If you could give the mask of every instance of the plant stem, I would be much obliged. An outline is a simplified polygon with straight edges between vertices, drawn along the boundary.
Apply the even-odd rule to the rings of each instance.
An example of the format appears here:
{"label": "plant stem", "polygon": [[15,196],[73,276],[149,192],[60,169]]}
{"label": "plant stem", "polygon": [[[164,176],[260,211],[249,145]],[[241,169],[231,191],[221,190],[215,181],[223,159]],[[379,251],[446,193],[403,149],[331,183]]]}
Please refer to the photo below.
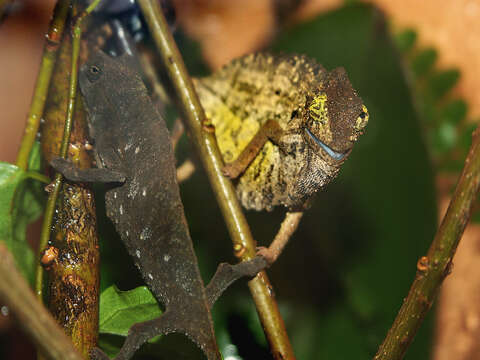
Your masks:
{"label": "plant stem", "polygon": [[[60,190],[62,182],[62,176],[60,173],[56,173],[53,181],[50,186],[50,191],[45,208],[38,248],[38,260],[42,255],[42,251],[46,248],[50,238],[51,228],[57,200]],[[36,263],[35,281],[34,288],[39,301],[43,302],[43,286],[44,270],[39,260]]]}
{"label": "plant stem", "polygon": [[[66,158],[68,149],[72,125],[72,121],[75,107],[77,88],[78,66],[78,60],[80,49],[80,44],[82,29],[82,23],[85,18],[97,5],[102,0],[94,0],[89,6],[77,19],[73,28],[72,35],[72,57],[69,92],[68,103],[63,135],[60,150],[59,157]],[[59,194],[62,182],[62,175],[56,172],[55,178],[51,186],[51,191],[47,201],[38,248],[40,253],[45,249],[50,238],[51,227],[57,199]],[[35,286],[35,291],[41,302],[43,298],[43,268],[39,262],[36,269]]]}
{"label": "plant stem", "polygon": [[415,279],[392,326],[374,358],[376,360],[396,360],[402,358],[420,326],[434,299],[444,279],[451,271],[453,258],[462,235],[471,215],[472,208],[476,200],[480,185],[480,126],[474,131],[472,144],[461,175],[446,213],[429,249],[427,255],[420,258],[417,264],[417,271]]}
{"label": "plant stem", "polygon": [[280,228],[271,244],[269,245],[268,250],[266,254],[262,254],[270,264],[273,264],[281,253],[293,234],[294,234],[303,216],[304,212],[287,212],[283,221]]}
{"label": "plant stem", "polygon": [[[54,225],[49,235],[48,254],[56,253],[55,260],[48,262],[46,255],[41,257],[48,265],[45,269],[45,276],[48,276],[48,294],[44,299],[48,304],[51,313],[80,354],[87,359],[93,347],[97,346],[98,334],[98,327],[100,259],[94,195],[89,184],[67,182],[61,186],[55,206]],[[66,117],[65,112],[69,102],[71,86],[69,73],[72,67],[72,33],[70,32],[63,37],[56,64],[43,117],[45,121],[42,126],[42,147],[43,157],[48,163],[59,154],[64,131]],[[81,95],[78,91],[73,117],[74,125],[71,132],[67,158],[78,168],[90,168],[95,165],[88,149],[88,130],[86,113],[81,100]],[[80,12],[78,3],[72,9],[70,28]],[[81,51],[79,58],[80,64],[87,56],[87,51]],[[88,17],[82,27],[88,26]]]}
{"label": "plant stem", "polygon": [[48,30],[39,72],[30,109],[28,114],[27,121],[17,158],[16,165],[23,170],[27,169],[29,155],[33,146],[39,127],[41,117],[42,117],[52,74],[60,41],[62,36],[67,15],[70,3],[70,0],[59,0],[55,6],[54,13]]}
{"label": "plant stem", "polygon": [[41,173],[34,171],[27,171],[26,174],[28,178],[32,179],[48,184],[51,182],[51,179],[47,176]]}
{"label": "plant stem", "polygon": [[16,268],[13,258],[3,243],[0,241],[0,297],[2,301],[15,316],[19,324],[25,332],[35,343],[45,356],[49,359],[81,360],[82,358],[74,348],[71,342],[49,313],[35,297],[26,281]]}
{"label": "plant stem", "polygon": [[[144,0],[138,1],[167,72],[176,92],[180,108],[195,147],[199,153],[204,167],[206,171],[232,240],[236,256],[244,260],[248,260],[254,257],[256,252],[256,245],[236,195],[235,190],[230,180],[222,175],[223,160],[218,148],[213,129],[208,122],[178,49],[170,32],[164,17],[156,1]],[[273,354],[276,359],[295,359],[293,351],[285,329],[284,323],[279,312],[278,306],[274,298],[272,287],[265,272],[261,272],[254,279],[249,282],[249,287],[256,305],[258,313]]]}

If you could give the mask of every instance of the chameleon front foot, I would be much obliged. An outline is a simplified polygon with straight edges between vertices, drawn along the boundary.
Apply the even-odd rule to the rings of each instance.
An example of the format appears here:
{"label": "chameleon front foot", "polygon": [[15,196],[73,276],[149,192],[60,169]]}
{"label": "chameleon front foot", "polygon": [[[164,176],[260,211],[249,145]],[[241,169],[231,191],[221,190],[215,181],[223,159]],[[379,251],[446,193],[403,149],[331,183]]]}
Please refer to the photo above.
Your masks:
{"label": "chameleon front foot", "polygon": [[54,158],[50,163],[53,168],[67,178],[68,180],[78,182],[88,182],[111,183],[121,183],[125,182],[126,178],[125,174],[120,172],[111,170],[104,168],[96,168],[80,169],[74,166],[74,164],[67,160],[62,158]]}
{"label": "chameleon front foot", "polygon": [[248,144],[234,161],[226,164],[222,169],[223,175],[233,179],[238,177],[243,174],[243,173],[259,153],[267,141],[271,141],[281,147],[281,137],[285,134],[283,130],[277,122],[273,120],[268,120],[259,130]]}
{"label": "chameleon front foot", "polygon": [[264,258],[268,265],[269,266],[271,266],[277,259],[280,254],[281,251],[277,251],[273,249],[267,247],[259,246],[261,247],[257,247],[256,257],[257,256],[259,256]]}
{"label": "chameleon front foot", "polygon": [[223,175],[231,179],[234,179],[241,175],[244,171],[246,167],[242,164],[240,164],[237,162],[231,162],[233,163],[228,163],[223,166],[221,170]]}
{"label": "chameleon front foot", "polygon": [[243,277],[254,277],[257,273],[266,268],[268,264],[263,257],[258,256],[248,261],[246,261],[233,265],[226,263],[219,264],[216,272],[205,289],[208,303],[210,308],[212,307],[215,302],[226,289],[235,281]]}
{"label": "chameleon front foot", "polygon": [[268,266],[272,265],[277,259],[282,252],[289,240],[296,230],[298,226],[303,215],[303,212],[287,212],[285,217],[278,232],[269,247],[257,247],[257,251],[256,255],[263,257],[268,264]]}

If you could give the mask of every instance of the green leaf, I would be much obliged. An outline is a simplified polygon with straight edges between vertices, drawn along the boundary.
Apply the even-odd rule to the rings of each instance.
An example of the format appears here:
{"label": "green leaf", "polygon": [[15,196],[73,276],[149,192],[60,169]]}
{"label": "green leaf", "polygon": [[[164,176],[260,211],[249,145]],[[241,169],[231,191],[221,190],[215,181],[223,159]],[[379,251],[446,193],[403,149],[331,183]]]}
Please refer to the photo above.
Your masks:
{"label": "green leaf", "polygon": [[451,150],[456,146],[458,140],[457,129],[455,125],[448,122],[444,122],[431,132],[433,149],[436,154],[441,154]]}
{"label": "green leaf", "polygon": [[468,106],[465,101],[460,99],[456,99],[448,103],[443,109],[442,117],[442,121],[449,122],[453,124],[457,124],[464,120],[467,114]]}
{"label": "green leaf", "polygon": [[427,49],[423,50],[412,60],[412,70],[414,74],[418,77],[424,75],[430,71],[433,67],[437,58],[437,54],[436,50],[432,48]]}
{"label": "green leaf", "polygon": [[405,52],[407,52],[413,48],[417,39],[417,33],[412,29],[407,29],[397,34],[394,39],[396,44],[400,51]]}
{"label": "green leaf", "polygon": [[[0,162],[0,241],[5,242],[7,246],[14,256],[16,263],[20,270],[32,285],[33,284],[34,268],[34,254],[26,239],[26,229],[29,224],[37,219],[42,213],[45,196],[41,183],[30,179],[29,171],[25,171],[12,164]],[[38,142],[34,147],[31,154],[29,162],[29,169],[34,171],[40,169],[40,150]]]}
{"label": "green leaf", "polygon": [[131,326],[136,323],[153,319],[159,317],[162,313],[157,302],[147,287],[142,286],[129,291],[121,291],[114,284],[101,293],[100,299],[99,332],[103,333],[126,336]]}
{"label": "green leaf", "polygon": [[40,171],[42,167],[42,158],[40,142],[35,142],[30,153],[28,163],[28,170],[31,171]]}
{"label": "green leaf", "polygon": [[460,76],[459,70],[455,69],[451,69],[439,72],[432,76],[432,77],[429,81],[429,88],[431,95],[433,99],[439,99],[454,87],[458,80]]}

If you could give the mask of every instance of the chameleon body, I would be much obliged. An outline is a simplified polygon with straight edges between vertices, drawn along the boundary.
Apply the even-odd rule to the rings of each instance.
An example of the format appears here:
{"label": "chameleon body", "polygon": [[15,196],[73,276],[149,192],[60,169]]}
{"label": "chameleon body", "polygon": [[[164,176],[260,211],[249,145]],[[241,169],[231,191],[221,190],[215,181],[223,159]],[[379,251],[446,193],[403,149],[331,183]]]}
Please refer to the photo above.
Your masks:
{"label": "chameleon body", "polygon": [[[235,265],[221,264],[209,285],[205,287],[202,281],[184,213],[175,174],[173,151],[169,135],[165,123],[148,96],[147,91],[130,57],[126,55],[118,58],[112,58],[99,51],[80,70],[79,83],[89,115],[90,136],[94,139],[97,169],[76,169],[67,161],[60,159],[52,160],[52,165],[69,179],[75,181],[108,182],[109,186],[105,196],[107,216],[111,219],[125,246],[147,285],[157,299],[166,309],[160,318],[134,325],[130,330],[125,342],[116,358],[126,360],[147,340],[157,335],[175,332],[183,333],[198,345],[209,360],[220,360],[221,356],[216,343],[210,309],[217,298],[233,281],[245,275],[253,276],[267,265],[261,257]],[[97,349],[92,352],[93,359],[109,359],[104,353]]]}
{"label": "chameleon body", "polygon": [[335,177],[368,121],[368,111],[351,85],[343,67],[329,72],[313,60],[301,55],[276,56],[264,53],[259,53],[236,59],[209,77],[196,80],[196,88],[207,115],[214,127],[220,150],[226,163],[235,161],[257,133],[271,119],[280,126],[282,133],[279,139],[267,141],[239,178],[236,185],[237,195],[245,208],[259,210],[271,210],[274,206],[283,205],[291,209],[299,208],[318,190]]}
{"label": "chameleon body", "polygon": [[[140,77],[134,72],[126,61],[111,58],[98,52],[80,72],[79,78],[81,90],[89,113],[90,132],[95,142],[97,166],[123,173],[126,179],[122,186],[114,187],[106,192],[105,198],[107,215],[113,222],[136,266],[140,269],[144,280],[159,302],[165,306],[164,320],[172,315],[174,319],[162,333],[177,331],[186,334],[206,352],[209,359],[220,359],[215,341],[211,317],[195,254],[186,226],[178,226],[178,207],[182,207],[179,195],[165,190],[175,188],[174,160],[170,142],[164,138],[167,130],[150,100]],[[167,162],[172,168],[170,173],[157,174],[161,162]],[[159,208],[159,204],[172,204],[171,208],[165,205]],[[180,221],[186,223],[185,217]]]}

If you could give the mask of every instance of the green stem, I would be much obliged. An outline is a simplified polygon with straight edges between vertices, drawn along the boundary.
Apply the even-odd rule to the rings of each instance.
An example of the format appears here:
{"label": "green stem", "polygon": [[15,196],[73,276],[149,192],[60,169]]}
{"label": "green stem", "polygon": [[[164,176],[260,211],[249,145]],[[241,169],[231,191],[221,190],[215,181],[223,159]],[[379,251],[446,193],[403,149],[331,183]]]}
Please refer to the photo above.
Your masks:
{"label": "green stem", "polygon": [[472,209],[477,197],[480,186],[480,127],[474,132],[472,145],[465,161],[465,165],[446,213],[429,249],[427,255],[420,258],[417,264],[417,274],[406,299],[405,299],[393,324],[374,358],[376,360],[395,360],[402,359],[409,345],[413,339],[432,303],[445,277],[450,273],[452,266],[452,260],[464,230],[470,218]]}
{"label": "green stem", "polygon": [[[253,238],[232,184],[221,172],[223,160],[218,148],[215,136],[211,128],[207,124],[205,115],[186,69],[182,58],[170,32],[164,17],[156,1],[146,0],[138,1],[161,58],[174,87],[187,128],[206,171],[231,237],[235,252],[243,261],[253,258],[256,252],[256,243]],[[285,329],[284,323],[273,295],[273,291],[265,272],[261,272],[248,283],[261,321],[272,352],[276,359],[294,359],[293,351]]]}
{"label": "green stem", "polygon": [[[78,62],[83,21],[87,15],[91,13],[101,0],[95,0],[76,20],[72,33],[73,37],[72,42],[72,59],[68,100],[67,111],[63,135],[60,150],[59,157],[66,158],[68,149],[75,107],[77,90]],[[51,227],[56,203],[61,187],[63,177],[60,173],[56,173],[54,182],[52,184],[52,189],[47,201],[38,249],[41,257],[41,252],[46,248],[50,237]],[[42,302],[43,296],[43,268],[39,262],[36,269],[35,286],[35,290],[38,297]]]}
{"label": "green stem", "polygon": [[57,53],[62,36],[70,3],[70,0],[59,0],[55,7],[53,16],[46,37],[46,41],[32,101],[30,109],[28,114],[26,126],[17,157],[16,165],[21,169],[26,170],[28,165],[28,159],[36,137],[39,128],[40,120],[43,114],[48,91],[52,74],[56,59]]}
{"label": "green stem", "polygon": [[[61,173],[57,173],[53,182],[52,181],[51,191],[48,197],[45,209],[41,232],[40,237],[38,248],[38,258],[40,259],[42,255],[43,250],[47,247],[48,242],[50,238],[51,227],[53,220],[54,213],[56,205],[56,200],[61,189],[62,177]],[[39,301],[43,302],[43,281],[44,273],[40,261],[37,261],[35,277],[35,292],[39,300]]]}
{"label": "green stem", "polygon": [[38,172],[34,171],[27,171],[26,174],[28,178],[32,179],[48,184],[51,182],[51,179],[47,176]]}

